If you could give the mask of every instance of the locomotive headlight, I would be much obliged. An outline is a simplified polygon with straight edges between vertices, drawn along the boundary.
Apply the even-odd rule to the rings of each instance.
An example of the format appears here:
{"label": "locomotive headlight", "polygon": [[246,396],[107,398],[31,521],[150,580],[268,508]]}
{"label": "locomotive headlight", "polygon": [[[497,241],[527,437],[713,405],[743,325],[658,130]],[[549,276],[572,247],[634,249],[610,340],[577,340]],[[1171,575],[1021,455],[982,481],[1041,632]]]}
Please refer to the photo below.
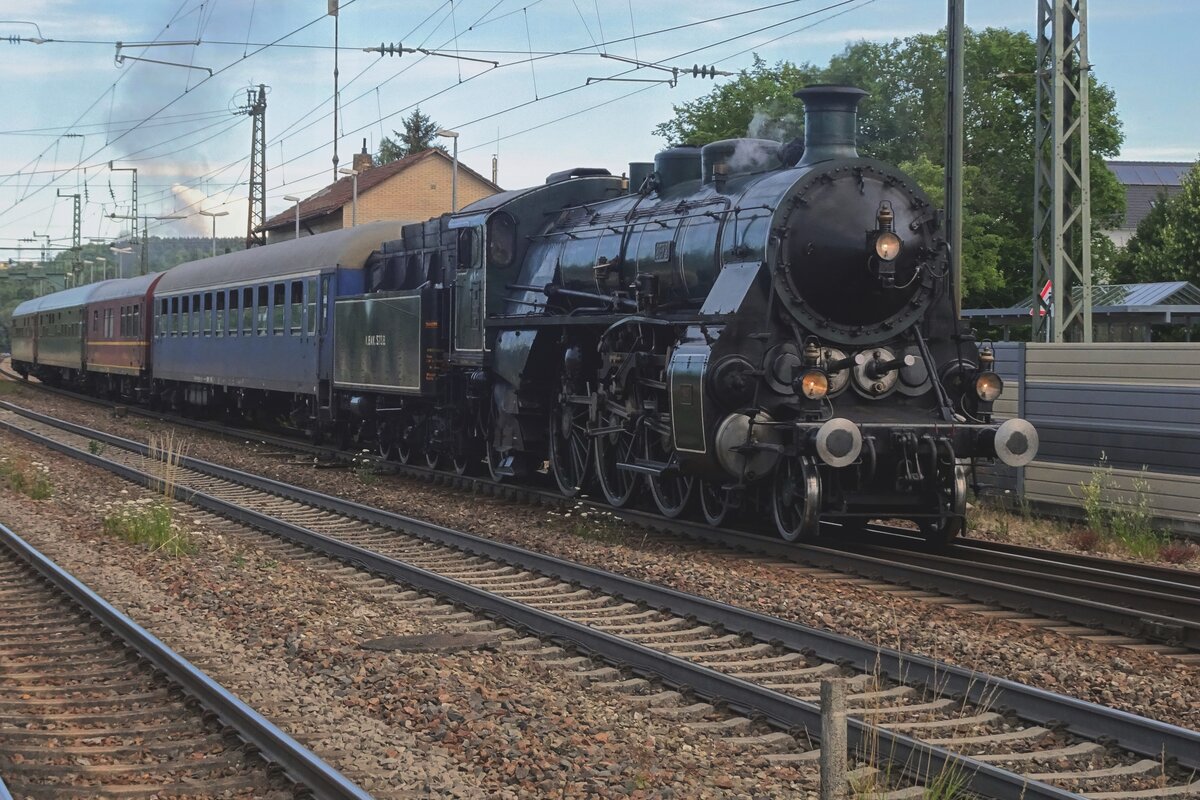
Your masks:
{"label": "locomotive headlight", "polygon": [[883,231],[878,234],[874,242],[875,252],[879,259],[890,262],[897,257],[901,249],[902,243],[898,235],[890,231]]}
{"label": "locomotive headlight", "polygon": [[993,402],[1001,395],[1003,388],[1003,380],[994,372],[986,371],[980,373],[975,380],[975,391],[980,400],[987,402]]}
{"label": "locomotive headlight", "polygon": [[799,388],[804,397],[810,400],[818,400],[823,398],[828,394],[830,383],[829,375],[820,369],[809,369],[802,373],[799,380]]}

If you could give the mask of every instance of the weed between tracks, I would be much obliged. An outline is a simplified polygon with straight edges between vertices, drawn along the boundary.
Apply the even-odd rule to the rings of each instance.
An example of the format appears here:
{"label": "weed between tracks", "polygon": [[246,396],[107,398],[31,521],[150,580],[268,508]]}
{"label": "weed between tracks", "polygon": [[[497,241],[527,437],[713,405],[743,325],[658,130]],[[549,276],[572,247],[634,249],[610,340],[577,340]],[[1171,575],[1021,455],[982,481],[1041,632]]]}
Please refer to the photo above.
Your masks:
{"label": "weed between tracks", "polygon": [[6,457],[0,459],[0,478],[10,490],[24,494],[35,500],[44,500],[53,496],[53,487],[49,478],[49,467],[37,461],[28,461],[21,459],[13,460]]}
{"label": "weed between tracks", "polygon": [[612,512],[604,509],[588,507],[581,501],[577,501],[569,510],[562,512],[548,511],[548,516],[562,519],[566,526],[568,533],[579,538],[606,544],[626,544],[626,525]]}
{"label": "weed between tracks", "polygon": [[180,464],[184,458],[185,444],[172,433],[152,436],[148,444],[149,456],[154,462],[160,497],[105,504],[106,513],[102,521],[103,532],[135,544],[148,546],[152,552],[161,552],[171,556],[185,555],[197,551],[196,539],[175,520],[171,503],[177,483]]}

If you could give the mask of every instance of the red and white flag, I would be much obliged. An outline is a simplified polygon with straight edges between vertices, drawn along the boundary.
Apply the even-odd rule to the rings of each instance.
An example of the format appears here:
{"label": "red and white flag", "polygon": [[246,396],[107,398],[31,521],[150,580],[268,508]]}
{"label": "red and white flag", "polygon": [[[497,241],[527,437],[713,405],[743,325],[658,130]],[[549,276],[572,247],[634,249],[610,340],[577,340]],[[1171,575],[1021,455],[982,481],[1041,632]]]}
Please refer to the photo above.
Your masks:
{"label": "red and white flag", "polygon": [[[1052,281],[1048,279],[1039,293],[1040,302],[1038,305],[1039,316],[1046,316],[1047,310],[1050,306],[1052,299]],[[1032,316],[1033,309],[1029,312]]]}

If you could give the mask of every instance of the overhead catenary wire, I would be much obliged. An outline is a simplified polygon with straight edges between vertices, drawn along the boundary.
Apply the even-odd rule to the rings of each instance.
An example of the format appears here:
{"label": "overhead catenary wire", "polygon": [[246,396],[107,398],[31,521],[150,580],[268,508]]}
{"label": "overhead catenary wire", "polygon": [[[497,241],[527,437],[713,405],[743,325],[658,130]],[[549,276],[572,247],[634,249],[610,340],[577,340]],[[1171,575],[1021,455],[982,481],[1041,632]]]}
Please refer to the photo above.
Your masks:
{"label": "overhead catenary wire", "polygon": [[[521,135],[561,120],[576,116],[587,111],[601,106],[610,104],[626,97],[639,93],[643,89],[640,89],[636,92],[631,92],[616,98],[608,100],[585,109],[578,110],[537,125],[524,128],[519,131],[514,132],[506,136],[498,136],[497,141],[515,136]],[[635,43],[641,36],[652,35],[664,31],[677,30],[682,27],[689,27],[697,24],[701,24],[705,21],[700,21],[662,29],[662,31],[656,31],[649,34],[643,34],[639,36],[636,31],[636,27],[633,27],[634,20],[631,13],[631,27],[633,32],[633,36],[623,37],[612,41],[630,41]],[[799,18],[794,16],[793,18],[767,26],[762,27],[738,36],[725,39],[720,42],[707,45],[701,48],[697,48],[691,51],[686,51],[689,53],[710,48],[719,44],[766,30],[778,27],[780,25]],[[478,121],[491,118],[528,106],[528,102],[517,104],[508,108],[493,112],[463,124],[468,125]],[[525,53],[521,54],[526,56],[526,58],[512,64],[507,64],[504,66],[514,66],[518,63],[522,63],[527,60],[532,61],[540,58],[534,52],[530,46]],[[293,163],[303,158],[313,151],[309,150],[287,159],[281,158],[281,165]],[[566,90],[549,95],[542,96],[538,92],[538,101],[551,99],[553,97],[562,95],[572,91],[576,91],[579,87],[572,87]],[[477,27],[488,22],[492,22],[516,12],[515,10],[488,20],[483,20],[473,25],[472,28]],[[381,111],[378,91],[378,87],[373,87],[363,94],[375,93],[376,97],[376,111]],[[434,92],[417,102],[424,102],[443,93],[454,86],[450,86],[445,89]],[[799,0],[790,0],[790,2],[773,3],[768,6],[759,7],[762,9],[773,8],[789,5]],[[552,57],[572,54],[571,51],[556,51],[543,57]],[[838,3],[810,13],[802,16],[811,16],[811,14],[819,13],[832,7],[836,7],[841,5],[845,5],[846,3]],[[205,175],[210,177],[215,174],[219,174],[233,164],[213,170]],[[314,176],[307,176],[287,182],[291,184],[305,181]],[[383,119],[379,116],[370,122],[371,127],[377,124],[382,125]],[[734,15],[721,15],[711,19],[724,19]],[[489,14],[501,3],[496,3],[486,12]],[[739,13],[739,16],[753,11],[761,9],[749,9]],[[482,51],[473,51],[459,47],[460,52],[484,52]],[[189,185],[194,185],[196,181],[192,180],[184,183],[185,186]],[[345,135],[358,132],[362,128],[358,128],[353,131],[347,132]],[[228,184],[231,189],[239,184],[235,182]],[[390,117],[402,112],[394,112],[386,116]],[[527,7],[524,9],[517,9],[525,12],[527,16]],[[142,125],[146,125],[148,120],[142,120]],[[282,147],[283,138],[278,140]],[[146,119],[152,119],[155,115],[151,115]],[[44,185],[47,186],[53,185],[53,182]],[[847,4],[853,0],[846,0]],[[313,174],[316,175],[322,174],[319,172]],[[84,160],[80,158],[80,163]],[[476,148],[467,148],[471,150]],[[591,49],[590,47],[583,49]],[[443,8],[446,6],[443,3]],[[531,39],[529,42],[531,46]],[[314,149],[320,149],[319,147]]]}

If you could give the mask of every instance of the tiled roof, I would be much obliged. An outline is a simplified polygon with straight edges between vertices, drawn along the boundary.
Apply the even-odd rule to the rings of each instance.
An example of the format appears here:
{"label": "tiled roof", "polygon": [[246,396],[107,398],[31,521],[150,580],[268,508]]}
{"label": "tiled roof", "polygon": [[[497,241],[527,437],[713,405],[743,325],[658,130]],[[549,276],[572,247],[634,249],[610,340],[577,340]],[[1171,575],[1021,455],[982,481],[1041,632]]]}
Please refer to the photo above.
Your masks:
{"label": "tiled roof", "polygon": [[1125,189],[1127,207],[1124,223],[1119,227],[1132,232],[1160,198],[1175,195],[1181,191],[1181,182],[1184,175],[1194,166],[1194,162],[1112,161],[1107,161],[1106,165]]}
{"label": "tiled roof", "polygon": [[1152,186],[1157,187],[1180,186],[1182,176],[1191,169],[1195,162],[1115,161],[1106,161],[1106,165],[1116,176],[1120,183],[1126,186]]}
{"label": "tiled roof", "polygon": [[[353,176],[347,175],[301,201],[299,208],[301,221],[324,216],[337,210],[352,202],[353,192]],[[433,148],[382,165],[369,168],[358,174],[358,192],[360,196],[371,189],[404,171],[428,159],[440,157],[451,163],[451,157],[439,149]],[[291,206],[286,210],[268,219],[258,230],[267,230],[295,225],[295,207]],[[459,160],[459,170],[472,176],[499,192],[501,188],[465,165]]]}

